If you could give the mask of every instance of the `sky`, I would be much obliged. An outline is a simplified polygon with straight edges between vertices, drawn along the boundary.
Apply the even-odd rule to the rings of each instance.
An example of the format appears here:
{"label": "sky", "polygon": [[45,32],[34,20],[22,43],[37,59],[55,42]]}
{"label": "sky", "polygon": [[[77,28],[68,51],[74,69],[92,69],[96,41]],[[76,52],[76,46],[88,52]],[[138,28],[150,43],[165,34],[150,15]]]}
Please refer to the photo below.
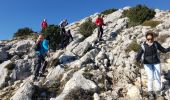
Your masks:
{"label": "sky", "polygon": [[14,33],[20,28],[28,27],[32,29],[33,29],[33,31],[39,32],[41,29],[41,23],[44,18],[46,18],[49,25],[50,24],[59,24],[61,20],[66,19],[71,23],[72,22],[80,20],[84,18],[97,12],[100,12],[107,9],[112,8],[122,8],[126,6],[134,6],[138,4],[143,4],[151,8],[158,8],[163,10],[167,10],[170,9],[170,0],[0,0],[0,40],[4,40],[11,39]]}

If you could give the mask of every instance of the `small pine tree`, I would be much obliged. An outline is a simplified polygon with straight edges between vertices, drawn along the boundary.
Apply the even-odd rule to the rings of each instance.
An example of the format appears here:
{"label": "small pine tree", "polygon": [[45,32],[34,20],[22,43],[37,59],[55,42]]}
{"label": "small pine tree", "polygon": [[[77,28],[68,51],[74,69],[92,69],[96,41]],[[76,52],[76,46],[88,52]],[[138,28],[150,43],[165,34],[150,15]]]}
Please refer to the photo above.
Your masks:
{"label": "small pine tree", "polygon": [[25,27],[26,28],[22,28],[18,29],[16,33],[14,33],[13,38],[18,38],[16,37],[22,38],[26,38],[31,35],[33,35],[33,30],[31,28]]}
{"label": "small pine tree", "polygon": [[91,18],[90,18],[81,25],[80,26],[79,30],[78,30],[80,34],[81,34],[85,37],[87,37],[91,35],[96,27],[95,23],[93,23]]}
{"label": "small pine tree", "polygon": [[50,40],[49,43],[49,47],[54,50],[56,50],[57,47],[60,42],[61,42],[60,29],[58,25],[49,25],[46,29],[42,30],[42,32],[45,36],[49,36]]}
{"label": "small pine tree", "polygon": [[133,26],[141,24],[145,21],[148,20],[152,19],[155,15],[156,14],[154,10],[153,9],[149,9],[147,6],[143,5],[136,5],[138,6],[128,9],[130,10],[125,10],[123,13],[123,15],[129,18],[130,20],[130,24],[129,22],[130,25],[128,26]]}

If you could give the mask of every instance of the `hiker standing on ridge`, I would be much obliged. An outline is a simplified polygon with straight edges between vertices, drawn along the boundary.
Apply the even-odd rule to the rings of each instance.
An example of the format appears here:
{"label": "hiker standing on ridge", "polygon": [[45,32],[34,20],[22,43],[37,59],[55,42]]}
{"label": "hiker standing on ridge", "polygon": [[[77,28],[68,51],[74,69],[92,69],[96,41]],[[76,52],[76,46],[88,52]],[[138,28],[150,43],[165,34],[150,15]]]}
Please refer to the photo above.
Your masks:
{"label": "hiker standing on ridge", "polygon": [[[157,41],[154,41],[154,33],[150,31],[148,33],[147,31],[145,38],[146,36],[146,41],[142,44],[140,49],[136,57],[136,61],[139,62],[141,58],[142,58],[144,66],[144,68],[147,74],[148,78],[148,90],[149,98],[153,100],[154,99],[154,95],[156,95],[156,97],[162,96],[161,95],[161,76],[160,59],[158,54],[158,50],[162,52],[162,53],[166,53],[170,51],[170,47],[166,49],[167,48],[162,47]],[[155,84],[156,90],[156,91],[154,94],[153,89],[153,81],[156,80],[156,86]]]}
{"label": "hiker standing on ridge", "polygon": [[42,30],[46,29],[48,25],[47,22],[47,21],[48,20],[44,19],[41,24],[41,26]]}
{"label": "hiker standing on ridge", "polygon": [[68,24],[67,19],[63,19],[65,20],[61,21],[59,25],[61,29],[61,34],[65,33],[66,32],[65,28]]}
{"label": "hiker standing on ridge", "polygon": [[35,46],[34,44],[34,48],[36,52],[36,56],[37,64],[36,64],[34,73],[33,80],[36,80],[38,76],[41,76],[45,71],[45,70],[47,63],[45,60],[45,58],[48,54],[49,49],[48,46],[49,37],[47,36],[44,40],[44,36],[43,35],[39,35],[38,39],[37,40]]}
{"label": "hiker standing on ridge", "polygon": [[102,14],[98,15],[98,18],[96,20],[96,22],[95,22],[98,29],[98,38],[100,42],[102,40],[103,32],[103,26],[107,25],[105,24],[104,23],[103,19],[104,15],[100,15]]}
{"label": "hiker standing on ridge", "polygon": [[64,36],[66,33],[65,27],[68,25],[67,19],[64,19],[64,20],[60,22],[59,27],[60,25],[60,29],[61,43],[61,47],[63,50],[64,46]]}
{"label": "hiker standing on ridge", "polygon": [[71,30],[70,29],[64,34],[63,43],[65,49],[66,47],[70,42],[70,38],[72,42],[73,40],[73,38],[71,34]]}

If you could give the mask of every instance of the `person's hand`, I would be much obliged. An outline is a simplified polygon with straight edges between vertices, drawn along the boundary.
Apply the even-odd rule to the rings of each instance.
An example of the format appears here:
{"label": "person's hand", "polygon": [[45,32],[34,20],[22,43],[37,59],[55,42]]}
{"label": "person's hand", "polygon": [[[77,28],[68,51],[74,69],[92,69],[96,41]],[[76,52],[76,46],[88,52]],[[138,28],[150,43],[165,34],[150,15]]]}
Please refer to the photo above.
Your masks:
{"label": "person's hand", "polygon": [[142,67],[141,64],[143,62],[135,60],[134,60],[133,64],[140,68]]}
{"label": "person's hand", "polygon": [[50,52],[49,51],[46,53],[47,57],[50,57]]}

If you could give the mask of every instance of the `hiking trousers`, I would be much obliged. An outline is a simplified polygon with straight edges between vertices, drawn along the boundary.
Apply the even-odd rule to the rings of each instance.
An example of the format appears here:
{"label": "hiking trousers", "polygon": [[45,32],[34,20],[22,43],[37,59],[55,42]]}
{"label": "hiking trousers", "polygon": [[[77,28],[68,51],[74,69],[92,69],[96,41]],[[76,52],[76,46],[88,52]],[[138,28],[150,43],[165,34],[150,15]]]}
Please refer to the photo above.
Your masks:
{"label": "hiking trousers", "polygon": [[161,73],[160,64],[144,64],[144,67],[148,77],[148,82],[147,87],[148,85],[148,91],[153,91],[153,82],[155,79],[155,85],[156,91],[160,91],[161,89]]}
{"label": "hiking trousers", "polygon": [[98,38],[101,39],[102,39],[103,33],[103,28],[101,24],[99,27],[98,25]]}
{"label": "hiking trousers", "polygon": [[36,58],[37,62],[35,67],[34,76],[37,77],[40,75],[41,72],[41,74],[44,73],[47,65],[47,61],[45,61],[45,57],[41,55],[37,55]]}
{"label": "hiking trousers", "polygon": [[61,48],[64,49],[64,39],[66,32],[65,28],[61,28],[60,34],[61,42]]}

